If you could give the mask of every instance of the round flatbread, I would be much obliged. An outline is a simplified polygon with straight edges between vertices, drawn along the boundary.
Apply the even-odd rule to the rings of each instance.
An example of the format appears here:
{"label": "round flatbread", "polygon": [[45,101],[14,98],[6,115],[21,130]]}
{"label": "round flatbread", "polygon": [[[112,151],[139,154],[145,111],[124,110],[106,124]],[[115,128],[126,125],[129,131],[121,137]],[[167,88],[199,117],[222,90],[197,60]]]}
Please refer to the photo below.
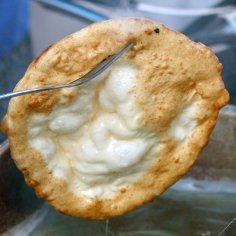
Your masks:
{"label": "round flatbread", "polygon": [[221,77],[222,66],[211,50],[200,43],[194,43],[182,34],[171,30],[160,24],[144,19],[131,18],[119,20],[112,20],[96,23],[59,41],[48,48],[31,64],[15,90],[21,90],[38,87],[69,83],[83,76],[108,56],[120,52],[129,42],[134,42],[134,46],[105,73],[84,86],[22,96],[11,99],[8,111],[2,126],[9,139],[12,158],[23,173],[29,186],[34,188],[38,196],[46,200],[59,211],[73,216],[91,219],[103,219],[120,215],[154,199],[189,171],[206,145],[217,118],[219,109],[228,102],[229,97]]}

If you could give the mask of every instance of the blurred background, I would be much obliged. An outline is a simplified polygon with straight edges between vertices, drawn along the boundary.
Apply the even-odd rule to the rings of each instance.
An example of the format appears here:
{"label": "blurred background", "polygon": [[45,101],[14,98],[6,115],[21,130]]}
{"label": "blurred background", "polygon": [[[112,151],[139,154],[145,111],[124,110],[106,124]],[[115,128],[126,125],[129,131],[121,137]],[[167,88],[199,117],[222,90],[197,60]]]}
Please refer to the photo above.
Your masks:
{"label": "blurred background", "polygon": [[[149,18],[163,24],[172,29],[182,32],[195,41],[202,42],[211,48],[218,57],[223,65],[223,78],[231,97],[230,103],[236,105],[236,0],[230,0],[145,0],[61,0],[0,0],[0,93],[10,92],[23,75],[29,64],[46,48],[51,44],[67,35],[79,30],[93,22],[115,18],[136,16]],[[11,160],[6,157],[6,161],[0,161],[0,187],[5,185],[0,190],[0,214],[5,216],[0,218],[0,233],[9,228],[9,221],[13,224],[32,212],[38,206],[42,204],[34,195],[32,191],[24,185],[23,177],[14,166]],[[188,226],[179,224],[179,228],[175,226],[171,234],[167,234],[163,231],[147,231],[134,234],[125,233],[121,234],[110,233],[109,235],[200,235],[204,236],[215,235],[234,215],[230,213],[226,218],[211,218],[211,222],[199,224],[189,221]],[[164,207],[167,212],[164,228],[168,228],[171,224],[167,219],[172,218],[178,221],[190,219],[195,216],[202,217],[201,213],[193,211],[190,218],[187,212],[193,209],[180,204],[173,210],[176,214],[184,209],[185,213],[179,218],[175,218],[168,207],[172,204],[176,204],[170,196],[167,204],[163,199],[156,203],[158,208]],[[58,217],[54,211],[49,216],[49,222],[59,225],[62,221],[66,222],[68,232],[61,226],[61,235],[81,235],[79,234],[69,233],[69,227],[74,228],[73,224],[79,225],[78,221],[72,221],[68,218]],[[223,205],[236,212],[235,196],[227,199],[218,195],[219,199],[223,199]],[[229,142],[235,143],[236,135],[236,126],[230,125],[235,123],[235,112],[228,128],[233,132],[231,136],[223,133],[230,138]],[[7,109],[8,101],[0,101],[0,119],[2,119]],[[13,232],[4,235],[31,235],[29,230],[33,224],[29,224],[21,233],[14,234]],[[33,235],[59,235],[58,230],[53,233],[44,234],[40,229]],[[111,223],[115,231],[123,221],[120,219]],[[90,229],[89,223],[83,235],[94,235]],[[161,213],[152,213],[151,218],[156,219]],[[222,207],[213,205],[216,213]],[[41,219],[47,210],[41,208]],[[0,143],[6,138],[0,133]],[[104,232],[94,223],[94,228],[98,227],[97,232]],[[128,215],[125,219],[127,223],[132,217]],[[222,118],[222,122],[227,123],[229,119]],[[235,158],[235,151],[228,156]],[[212,203],[208,198],[208,203],[204,202],[204,206]],[[228,162],[228,166],[232,167],[235,163]],[[137,221],[135,227],[140,226],[141,222]],[[227,235],[236,235],[236,230]],[[82,228],[86,221],[80,221]],[[209,184],[205,183],[204,188],[208,188]],[[136,211],[135,218],[140,212]],[[187,227],[189,231],[182,230]],[[15,188],[9,188],[11,184]],[[176,197],[182,198],[181,194]],[[188,188],[190,183],[186,182]],[[152,225],[149,225],[150,229],[152,230]],[[16,204],[18,209],[16,214]]]}

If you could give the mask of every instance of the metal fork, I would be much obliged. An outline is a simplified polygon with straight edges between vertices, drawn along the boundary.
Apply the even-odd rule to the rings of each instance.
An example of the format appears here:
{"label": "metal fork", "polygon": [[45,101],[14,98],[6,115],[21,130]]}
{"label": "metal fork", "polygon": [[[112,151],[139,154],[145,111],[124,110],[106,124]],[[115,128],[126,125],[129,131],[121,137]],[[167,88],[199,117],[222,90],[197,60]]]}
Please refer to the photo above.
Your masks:
{"label": "metal fork", "polygon": [[[67,88],[81,85],[87,83],[92,80],[96,78],[96,77],[104,72],[115,62],[131,48],[134,44],[135,43],[130,43],[118,53],[113,55],[108,56],[106,59],[101,62],[93,69],[85,75],[83,77],[79,78],[72,82],[68,84],[62,84],[53,86],[49,86],[40,88],[37,88],[19,91],[9,93],[1,95],[0,96],[0,100],[13,97],[39,92],[53,90],[63,88]],[[80,80],[83,79],[82,81]]]}

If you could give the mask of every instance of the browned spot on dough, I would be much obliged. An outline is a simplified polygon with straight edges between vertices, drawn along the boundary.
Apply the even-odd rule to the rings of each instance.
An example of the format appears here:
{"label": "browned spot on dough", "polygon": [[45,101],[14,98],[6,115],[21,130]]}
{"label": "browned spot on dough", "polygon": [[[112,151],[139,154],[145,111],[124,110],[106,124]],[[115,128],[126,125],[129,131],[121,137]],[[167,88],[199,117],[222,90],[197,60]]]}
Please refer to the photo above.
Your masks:
{"label": "browned spot on dough", "polygon": [[179,159],[176,158],[174,161],[174,163],[179,163]]}
{"label": "browned spot on dough", "polygon": [[154,32],[150,29],[148,29],[144,31],[145,34],[150,35]]}
{"label": "browned spot on dough", "polygon": [[135,42],[136,41],[136,37],[134,35],[130,35],[127,39],[127,42],[130,43]]}
{"label": "browned spot on dough", "polygon": [[123,187],[121,188],[120,189],[120,193],[125,193],[127,189]]}
{"label": "browned spot on dough", "polygon": [[41,92],[37,94],[33,94],[28,96],[29,97],[28,102],[28,107],[30,110],[34,110],[43,112],[47,112],[51,111],[52,108],[55,103],[55,97],[54,97],[52,92],[51,91],[47,91],[45,92]]}
{"label": "browned spot on dough", "polygon": [[136,56],[136,52],[133,50],[132,50],[128,52],[128,58],[131,59],[135,57]]}
{"label": "browned spot on dough", "polygon": [[97,49],[100,44],[101,43],[97,41],[97,42],[92,43],[91,48],[95,50]]}
{"label": "browned spot on dough", "polygon": [[223,66],[220,62],[217,66],[218,73],[219,72],[221,72],[223,68]]}
{"label": "browned spot on dough", "polygon": [[28,179],[27,182],[30,187],[34,187],[38,185],[39,184],[38,181],[32,179]]}

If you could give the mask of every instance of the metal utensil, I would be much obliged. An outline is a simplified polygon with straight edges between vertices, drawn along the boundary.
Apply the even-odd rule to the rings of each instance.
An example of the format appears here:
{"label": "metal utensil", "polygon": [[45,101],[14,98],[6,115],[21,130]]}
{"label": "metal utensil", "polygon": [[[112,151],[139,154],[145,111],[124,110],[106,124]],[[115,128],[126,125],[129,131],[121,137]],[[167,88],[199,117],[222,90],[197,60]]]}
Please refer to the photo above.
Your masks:
{"label": "metal utensil", "polygon": [[[81,78],[79,78],[76,80],[68,84],[64,84],[39,88],[30,89],[26,90],[18,91],[0,95],[0,100],[13,97],[39,92],[53,90],[63,88],[67,88],[77,86],[79,86],[88,82],[92,80],[102,73],[104,72],[115,62],[131,48],[134,44],[135,43],[130,43],[117,54],[111,55],[101,62],[93,69]],[[80,80],[83,79],[82,81]]]}

